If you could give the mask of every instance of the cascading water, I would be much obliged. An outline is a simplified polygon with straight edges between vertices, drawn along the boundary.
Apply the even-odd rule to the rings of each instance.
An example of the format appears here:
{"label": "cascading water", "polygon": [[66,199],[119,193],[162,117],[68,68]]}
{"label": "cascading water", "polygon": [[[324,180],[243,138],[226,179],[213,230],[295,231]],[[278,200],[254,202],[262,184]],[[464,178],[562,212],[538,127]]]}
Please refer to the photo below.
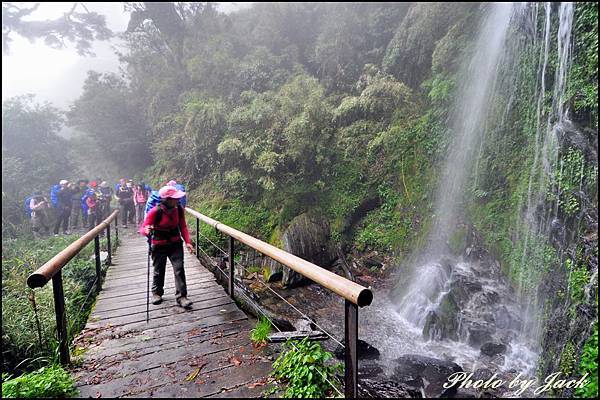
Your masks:
{"label": "cascading water", "polygon": [[[531,281],[526,268],[518,267],[516,293],[500,271],[499,264],[491,264],[473,256],[455,259],[450,256],[449,243],[460,222],[465,220],[463,204],[470,189],[476,187],[478,172],[472,170],[483,168],[479,162],[487,129],[503,130],[506,117],[510,111],[516,91],[516,54],[521,49],[508,38],[510,25],[527,20],[530,26],[537,27],[538,4],[493,4],[481,26],[471,60],[462,73],[464,80],[458,91],[449,122],[450,131],[453,136],[436,200],[436,218],[425,250],[413,270],[413,277],[402,289],[401,298],[392,299],[393,306],[381,308],[389,320],[389,315],[397,316],[396,327],[380,326],[385,340],[376,344],[392,349],[392,342],[399,343],[386,357],[391,358],[410,352],[455,360],[468,372],[482,366],[521,372],[534,377],[541,331],[539,300],[535,290],[527,289],[527,282]],[[555,75],[552,112],[544,112],[549,54],[552,44],[552,5],[544,4],[545,13],[543,42],[533,37],[540,50],[538,66],[536,131],[532,166],[527,194],[519,207],[515,230],[523,249],[521,262],[526,263],[539,242],[533,239],[537,235],[546,235],[552,214],[538,212],[545,202],[551,173],[557,161],[557,130],[569,121],[563,108],[570,51],[570,35],[573,12],[573,5],[565,2],[559,6],[558,46],[559,60]],[[482,360],[481,345],[490,343],[507,348],[504,356]],[[503,95],[506,102],[504,111],[495,126],[489,119],[492,109]]]}

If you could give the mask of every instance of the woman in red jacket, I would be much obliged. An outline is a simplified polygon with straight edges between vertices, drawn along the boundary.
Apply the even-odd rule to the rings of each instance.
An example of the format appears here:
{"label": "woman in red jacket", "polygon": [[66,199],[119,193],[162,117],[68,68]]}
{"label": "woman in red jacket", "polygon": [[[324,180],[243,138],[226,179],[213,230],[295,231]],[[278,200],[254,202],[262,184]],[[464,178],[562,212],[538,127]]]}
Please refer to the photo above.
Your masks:
{"label": "woman in red jacket", "polygon": [[149,211],[140,229],[140,233],[151,238],[151,251],[154,271],[153,276],[152,291],[153,295],[152,300],[153,304],[160,304],[162,300],[167,256],[171,262],[173,268],[176,288],[176,300],[179,305],[188,309],[192,303],[187,297],[187,291],[183,261],[183,241],[192,254],[194,249],[191,242],[184,216],[183,210],[178,204],[178,200],[186,194],[171,186],[164,186],[159,191],[161,203]]}

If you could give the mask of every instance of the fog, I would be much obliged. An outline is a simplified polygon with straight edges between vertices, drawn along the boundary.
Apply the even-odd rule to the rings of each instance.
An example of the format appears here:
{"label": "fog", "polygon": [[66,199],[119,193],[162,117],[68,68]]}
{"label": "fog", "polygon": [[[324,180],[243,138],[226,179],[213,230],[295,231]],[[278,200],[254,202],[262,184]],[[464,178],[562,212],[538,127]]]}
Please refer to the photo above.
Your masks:
{"label": "fog", "polygon": [[[83,84],[88,70],[95,70],[101,72],[118,71],[118,59],[111,47],[118,44],[118,40],[114,39],[110,42],[94,42],[92,46],[95,57],[85,57],[78,55],[74,44],[67,42],[67,46],[62,49],[53,49],[44,44],[43,39],[38,39],[33,43],[13,33],[8,54],[3,54],[2,65],[2,101],[13,96],[30,93],[35,94],[38,101],[49,101],[59,108],[64,109],[81,94]],[[124,31],[127,26],[129,17],[128,13],[124,12],[122,3],[84,3],[89,11],[98,13],[105,16],[108,28],[116,33]],[[55,19],[71,9],[73,3],[41,3],[39,7],[27,20],[34,20]]]}
{"label": "fog", "polygon": [[[120,45],[120,41],[115,37],[110,41],[94,41],[91,49],[97,56],[79,56],[73,43],[67,42],[66,48],[56,49],[48,47],[41,38],[33,42],[12,33],[9,53],[2,55],[2,101],[11,97],[30,93],[35,94],[38,102],[48,101],[64,111],[82,92],[82,87],[89,69],[101,72],[118,72],[118,58],[113,48]],[[123,3],[118,2],[108,3],[100,2],[96,3],[83,3],[90,12],[97,12],[106,17],[107,27],[117,34],[125,30],[129,20],[129,13],[124,11]],[[74,3],[57,3],[50,2],[41,4],[26,20],[35,20],[56,19],[71,9]],[[219,9],[227,13],[246,7],[251,3],[219,3]],[[71,135],[68,128],[60,132],[65,136]],[[82,11],[80,5],[77,11]],[[34,4],[29,2],[28,7]]]}

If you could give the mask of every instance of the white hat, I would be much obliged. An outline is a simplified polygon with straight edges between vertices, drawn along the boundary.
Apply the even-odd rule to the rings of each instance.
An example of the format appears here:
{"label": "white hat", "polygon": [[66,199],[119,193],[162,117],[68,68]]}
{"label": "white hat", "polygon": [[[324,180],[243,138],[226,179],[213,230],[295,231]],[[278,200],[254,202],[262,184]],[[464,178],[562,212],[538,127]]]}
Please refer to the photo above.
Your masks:
{"label": "white hat", "polygon": [[64,180],[64,179],[59,182],[60,185],[64,185],[68,183],[68,180]]}

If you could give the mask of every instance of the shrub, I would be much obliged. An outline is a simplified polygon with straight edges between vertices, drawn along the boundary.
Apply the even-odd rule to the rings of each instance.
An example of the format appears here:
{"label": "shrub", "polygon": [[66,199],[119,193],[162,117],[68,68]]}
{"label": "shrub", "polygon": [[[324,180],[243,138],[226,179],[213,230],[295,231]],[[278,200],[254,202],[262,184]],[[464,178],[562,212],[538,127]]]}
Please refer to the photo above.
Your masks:
{"label": "shrub", "polygon": [[2,397],[9,398],[58,398],[73,397],[77,395],[77,390],[74,386],[74,381],[67,371],[58,365],[53,365],[48,367],[43,367],[36,371],[22,375],[16,378],[5,380],[7,375],[3,374],[2,391]]}
{"label": "shrub", "polygon": [[332,357],[331,353],[324,351],[319,343],[309,342],[306,337],[300,341],[289,341],[284,345],[287,351],[281,354],[278,359],[274,362],[272,376],[276,379],[287,383],[287,387],[283,397],[288,398],[320,398],[333,394],[332,383],[338,388],[339,384],[338,380],[336,376],[336,372],[341,372],[343,368],[341,363],[337,363],[333,365],[324,365]]}
{"label": "shrub", "polygon": [[251,330],[251,339],[253,343],[258,344],[265,342],[267,337],[271,331],[271,324],[269,320],[263,317],[260,317],[255,328]]}

